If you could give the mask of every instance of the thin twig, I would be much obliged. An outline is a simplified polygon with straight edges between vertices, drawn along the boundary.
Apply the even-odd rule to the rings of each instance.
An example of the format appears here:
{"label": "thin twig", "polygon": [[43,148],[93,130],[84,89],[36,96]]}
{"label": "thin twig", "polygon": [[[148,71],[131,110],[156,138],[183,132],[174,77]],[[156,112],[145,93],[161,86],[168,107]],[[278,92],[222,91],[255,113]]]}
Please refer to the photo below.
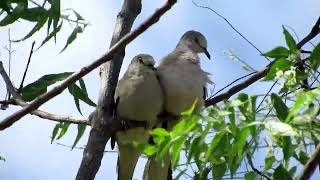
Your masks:
{"label": "thin twig", "polygon": [[[9,27],[8,34],[8,47],[9,45],[8,49],[6,46],[6,49],[8,53],[8,62],[9,62],[8,66],[9,78],[11,75],[11,66],[12,54],[14,51],[12,49],[12,43],[10,29]],[[4,98],[9,100],[11,95],[9,91],[7,91],[6,98]]]}
{"label": "thin twig", "polygon": [[122,38],[113,46],[109,50],[104,56],[84,67],[80,70],[69,77],[59,85],[55,87],[51,90],[44,94],[39,97],[31,103],[20,110],[2,120],[0,124],[0,130],[3,130],[7,128],[27,114],[33,111],[39,107],[43,104],[59,94],[71,84],[75,83],[78,80],[102,64],[112,59],[113,55],[118,51],[124,48],[128,44],[144,32],[152,25],[159,21],[160,17],[168,11],[176,2],[176,0],[168,0],[165,5],[155,11],[153,15],[151,16],[139,26],[128,34]]}
{"label": "thin twig", "polygon": [[222,91],[229,87],[236,82],[247,77],[252,75],[256,73],[257,72],[252,72],[250,73],[239,78],[238,78],[227,85],[219,90],[215,93],[209,97],[209,99],[213,97]]}
{"label": "thin twig", "polygon": [[[84,147],[79,147],[77,146],[73,147],[69,145],[67,145],[57,142],[56,144],[60,146],[66,147],[69,148],[78,149],[82,150],[86,148]],[[118,151],[113,150],[109,151],[111,150],[105,150],[104,153],[118,153]]]}
{"label": "thin twig", "polygon": [[35,41],[33,41],[29,55],[29,56],[25,70],[23,76],[22,80],[20,84],[19,88],[18,92],[19,91],[23,88],[23,84],[26,76],[26,74],[28,70],[28,69],[31,59],[33,53],[33,49],[35,44]]}
{"label": "thin twig", "polygon": [[260,107],[266,98],[270,93],[276,84],[277,84],[278,80],[277,79],[269,89],[268,91],[263,98],[256,109],[257,113],[258,112]]}
{"label": "thin twig", "polygon": [[267,67],[251,76],[250,78],[236,85],[231,88],[226,92],[212,98],[207,99],[205,102],[205,106],[207,107],[211,105],[214,105],[219,102],[223,100],[228,99],[233,95],[239,92],[257,81],[262,78],[268,73],[270,66],[273,63],[270,63]]}
{"label": "thin twig", "polygon": [[246,157],[248,161],[248,163],[253,171],[263,177],[267,179],[268,180],[273,180],[271,178],[260,171],[254,167],[253,162],[252,164],[252,160],[249,154],[246,154]]}
{"label": "thin twig", "polygon": [[[241,33],[230,23],[228,19],[227,19],[222,15],[215,10],[207,6],[204,6],[197,4],[197,3],[193,1],[195,0],[192,1],[195,6],[200,8],[207,9],[211,11],[219,17],[223,19],[235,32],[239,35],[248,43],[261,54],[263,54],[263,52],[249,40]],[[272,61],[268,58],[269,57],[263,56],[267,61],[271,62]]]}

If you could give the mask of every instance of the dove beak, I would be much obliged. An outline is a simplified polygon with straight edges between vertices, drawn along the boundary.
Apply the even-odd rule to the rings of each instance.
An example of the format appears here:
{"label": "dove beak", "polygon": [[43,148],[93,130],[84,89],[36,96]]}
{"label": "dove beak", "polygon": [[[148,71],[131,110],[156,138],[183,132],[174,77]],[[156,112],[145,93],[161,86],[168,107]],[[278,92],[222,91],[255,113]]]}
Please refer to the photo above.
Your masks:
{"label": "dove beak", "polygon": [[203,48],[205,54],[208,58],[209,60],[210,58],[211,57],[209,52],[208,52],[206,48]]}

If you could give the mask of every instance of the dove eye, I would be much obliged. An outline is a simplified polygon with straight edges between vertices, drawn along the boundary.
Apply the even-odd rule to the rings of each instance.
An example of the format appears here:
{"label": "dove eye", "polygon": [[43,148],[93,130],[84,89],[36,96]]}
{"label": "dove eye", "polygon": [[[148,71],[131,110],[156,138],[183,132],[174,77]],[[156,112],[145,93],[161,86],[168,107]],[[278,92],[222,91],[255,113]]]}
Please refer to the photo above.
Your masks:
{"label": "dove eye", "polygon": [[143,59],[140,57],[138,57],[138,62],[144,64]]}
{"label": "dove eye", "polygon": [[198,45],[199,44],[199,40],[196,36],[195,41]]}

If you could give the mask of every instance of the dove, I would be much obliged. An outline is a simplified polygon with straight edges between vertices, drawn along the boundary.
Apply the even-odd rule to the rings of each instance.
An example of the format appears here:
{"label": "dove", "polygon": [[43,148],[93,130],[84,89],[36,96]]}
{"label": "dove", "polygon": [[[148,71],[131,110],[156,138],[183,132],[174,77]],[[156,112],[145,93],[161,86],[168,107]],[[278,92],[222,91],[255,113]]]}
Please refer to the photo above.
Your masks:
{"label": "dove", "polygon": [[[199,32],[191,30],[184,33],[175,49],[169,54],[162,59],[158,68],[159,80],[164,92],[164,111],[175,116],[179,117],[182,112],[190,108],[197,99],[197,103],[195,107],[195,112],[199,112],[204,106],[206,93],[206,85],[212,83],[209,78],[209,74],[201,69],[200,64],[199,53],[204,53],[210,60],[210,55],[207,49],[207,39]],[[165,157],[162,167],[159,163],[155,161],[155,157],[149,157],[148,161],[145,167],[143,179],[146,180],[166,180],[168,175],[168,169],[170,165],[170,156]],[[176,121],[171,121],[166,128],[169,130],[173,127]]]}
{"label": "dove", "polygon": [[133,146],[133,141],[137,141],[143,143],[148,143],[149,137],[149,131],[157,122],[157,116],[163,111],[164,98],[163,91],[159,83],[157,76],[157,72],[154,66],[155,62],[152,56],[145,54],[140,54],[135,56],[129,65],[128,68],[123,77],[118,83],[115,94],[116,104],[116,117],[124,121],[124,124],[137,123],[144,123],[144,127],[134,127],[128,130],[118,131],[115,135],[119,150],[117,169],[118,173],[118,180],[131,180],[134,172],[135,167],[141,153],[141,152]]}

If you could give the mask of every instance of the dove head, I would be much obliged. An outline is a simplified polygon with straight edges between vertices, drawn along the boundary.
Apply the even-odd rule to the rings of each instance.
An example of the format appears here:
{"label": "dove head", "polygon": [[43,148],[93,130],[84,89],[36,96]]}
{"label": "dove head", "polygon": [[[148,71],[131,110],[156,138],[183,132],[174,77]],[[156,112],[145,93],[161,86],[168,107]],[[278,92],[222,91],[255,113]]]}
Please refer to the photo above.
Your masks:
{"label": "dove head", "polygon": [[177,47],[186,48],[187,48],[195,52],[196,53],[205,53],[205,54],[210,60],[210,55],[208,51],[207,50],[207,41],[203,34],[199,33],[201,32],[193,31],[187,31],[181,38],[177,46]]}
{"label": "dove head", "polygon": [[150,55],[146,54],[140,54],[136,56],[132,59],[132,60],[128,68],[128,71],[133,72],[135,72],[143,70],[150,69],[154,70],[155,68],[154,69],[155,62],[154,58]]}

